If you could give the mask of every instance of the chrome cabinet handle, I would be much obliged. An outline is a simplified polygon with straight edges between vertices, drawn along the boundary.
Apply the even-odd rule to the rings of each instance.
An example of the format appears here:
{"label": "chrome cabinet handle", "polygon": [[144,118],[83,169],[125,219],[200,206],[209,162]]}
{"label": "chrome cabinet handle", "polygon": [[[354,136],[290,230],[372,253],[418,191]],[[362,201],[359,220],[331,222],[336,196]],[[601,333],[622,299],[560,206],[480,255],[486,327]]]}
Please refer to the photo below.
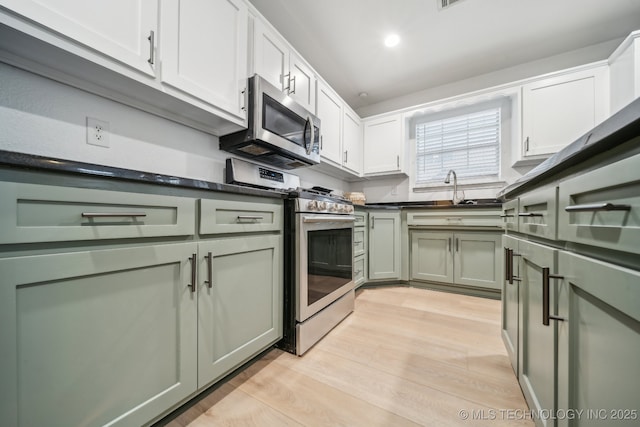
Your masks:
{"label": "chrome cabinet handle", "polygon": [[359,244],[363,243],[363,241],[354,241],[355,244]]}
{"label": "chrome cabinet handle", "polygon": [[85,212],[81,212],[81,216],[85,218],[94,218],[101,217],[105,218],[122,217],[145,217],[148,215],[143,212]]}
{"label": "chrome cabinet handle", "polygon": [[513,217],[516,215],[508,214],[503,214],[505,215],[500,215],[500,218],[508,218]]}
{"label": "chrome cabinet handle", "polygon": [[207,279],[205,282],[209,286],[207,287],[212,288],[213,283],[212,280],[212,252],[208,252],[208,254],[204,257],[207,261],[208,272],[207,273]]}
{"label": "chrome cabinet handle", "polygon": [[241,96],[243,103],[242,107],[241,105],[241,110],[246,112],[247,111],[246,106],[247,102],[246,101],[246,95],[245,97],[246,92],[246,88],[244,88],[241,92]]}
{"label": "chrome cabinet handle", "polygon": [[455,239],[456,247],[456,252],[459,252],[459,238],[457,238]]}
{"label": "chrome cabinet handle", "polygon": [[262,220],[265,218],[262,216],[258,216],[242,215],[238,215],[237,217],[237,221],[246,221],[250,220],[255,221]]}
{"label": "chrome cabinet handle", "polygon": [[323,135],[320,135],[320,150],[323,150]]}
{"label": "chrome cabinet handle", "polygon": [[526,212],[528,213],[518,213],[518,216],[521,217],[542,217],[543,215],[544,214],[536,213]]}
{"label": "chrome cabinet handle", "polygon": [[452,238],[448,238],[447,241],[448,239],[448,250],[451,254],[452,250]]}
{"label": "chrome cabinet handle", "polygon": [[507,279],[508,283],[512,285],[514,281],[519,282],[522,280],[518,277],[514,276],[513,269],[513,258],[521,255],[517,253],[514,253],[512,249],[505,248],[506,261],[507,265],[505,266],[505,270],[507,274]]}
{"label": "chrome cabinet handle", "polygon": [[343,158],[343,163],[345,163],[345,165],[348,161],[348,150],[345,150]]}
{"label": "chrome cabinet handle", "polygon": [[543,302],[542,307],[542,324],[548,327],[550,323],[550,319],[561,321],[565,320],[564,318],[552,315],[550,315],[550,279],[564,279],[564,276],[555,275],[551,275],[548,266],[542,269]]}
{"label": "chrome cabinet handle", "polygon": [[399,155],[397,155],[397,169],[400,169],[399,159]]}
{"label": "chrome cabinet handle", "polygon": [[155,33],[153,30],[149,32],[151,33],[147,39],[149,41],[150,47],[149,57],[148,62],[152,65],[154,65],[155,59],[155,53],[154,49],[155,39]]}
{"label": "chrome cabinet handle", "polygon": [[191,283],[187,285],[189,286],[192,293],[196,292],[197,271],[197,255],[194,253],[189,259],[191,263],[192,268],[191,275]]}
{"label": "chrome cabinet handle", "polygon": [[296,92],[296,76],[294,76],[290,78],[290,81],[289,86],[291,86],[291,80],[293,83],[293,89],[289,91],[289,94],[295,94]]}
{"label": "chrome cabinet handle", "polygon": [[511,249],[506,247],[504,249],[504,269],[505,279],[508,283],[511,277],[511,265],[510,261],[511,255],[510,257]]}
{"label": "chrome cabinet handle", "polygon": [[530,138],[528,137],[527,136],[524,142],[525,148],[525,152],[528,152],[529,150],[529,142]]}
{"label": "chrome cabinet handle", "polygon": [[[281,75],[283,91],[286,91],[287,93],[288,94],[290,90],[291,74],[289,73]],[[284,83],[285,77],[287,80],[287,85],[285,88]]]}
{"label": "chrome cabinet handle", "polygon": [[622,205],[605,202],[606,203],[592,204],[588,204],[569,206],[565,207],[565,212],[573,212],[596,211],[631,211],[631,205]]}

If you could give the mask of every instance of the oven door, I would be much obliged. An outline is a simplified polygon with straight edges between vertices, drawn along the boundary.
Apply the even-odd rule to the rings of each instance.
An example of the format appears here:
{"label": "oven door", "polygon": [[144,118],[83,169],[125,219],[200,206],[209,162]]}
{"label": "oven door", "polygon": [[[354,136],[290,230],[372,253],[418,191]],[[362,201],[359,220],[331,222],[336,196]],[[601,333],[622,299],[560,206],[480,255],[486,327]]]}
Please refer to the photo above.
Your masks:
{"label": "oven door", "polygon": [[301,212],[297,215],[297,227],[296,250],[298,257],[296,272],[296,321],[302,322],[329,305],[354,287],[353,274],[353,229],[355,216],[346,215],[307,214]]}

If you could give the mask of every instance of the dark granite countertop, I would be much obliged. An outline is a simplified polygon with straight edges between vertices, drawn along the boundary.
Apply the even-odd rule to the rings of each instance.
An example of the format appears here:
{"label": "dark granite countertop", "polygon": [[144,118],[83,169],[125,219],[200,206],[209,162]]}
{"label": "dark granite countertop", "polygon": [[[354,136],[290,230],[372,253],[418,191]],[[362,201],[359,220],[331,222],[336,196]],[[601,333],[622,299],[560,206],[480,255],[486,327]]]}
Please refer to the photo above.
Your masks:
{"label": "dark granite countertop", "polygon": [[501,199],[508,199],[534,186],[545,179],[589,159],[595,155],[603,153],[636,137],[640,136],[640,97],[621,110],[536,167],[512,184],[499,191],[497,197]]}
{"label": "dark granite countertop", "polygon": [[159,174],[94,164],[14,152],[0,150],[0,166],[8,166],[12,168],[39,170],[61,173],[84,175],[129,181],[204,190],[274,198],[285,198],[286,194],[279,191],[245,187],[241,186]]}
{"label": "dark granite countertop", "polygon": [[500,200],[494,199],[480,199],[454,205],[451,200],[418,201],[410,202],[375,203],[368,204],[364,205],[368,208],[379,209],[456,209],[501,208],[502,204]]}

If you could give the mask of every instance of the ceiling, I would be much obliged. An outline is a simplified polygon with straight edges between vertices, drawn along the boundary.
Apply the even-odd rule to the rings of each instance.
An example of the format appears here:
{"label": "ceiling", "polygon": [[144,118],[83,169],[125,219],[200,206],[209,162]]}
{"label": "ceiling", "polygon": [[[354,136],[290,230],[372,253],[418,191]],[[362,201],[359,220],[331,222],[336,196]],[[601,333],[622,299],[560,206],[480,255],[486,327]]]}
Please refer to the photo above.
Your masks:
{"label": "ceiling", "polygon": [[[620,40],[640,27],[640,0],[460,0],[442,11],[438,7],[439,0],[249,0],[353,109],[358,109],[422,91],[612,40]],[[397,33],[401,38],[400,44],[394,48],[384,47],[383,38],[390,33]]]}

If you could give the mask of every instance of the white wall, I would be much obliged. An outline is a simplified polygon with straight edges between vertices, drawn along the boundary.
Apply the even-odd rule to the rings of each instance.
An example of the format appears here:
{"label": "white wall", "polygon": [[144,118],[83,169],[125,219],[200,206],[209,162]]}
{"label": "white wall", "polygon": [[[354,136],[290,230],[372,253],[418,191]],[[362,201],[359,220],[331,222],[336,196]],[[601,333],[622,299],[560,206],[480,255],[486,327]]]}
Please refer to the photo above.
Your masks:
{"label": "white wall", "polygon": [[[0,149],[10,151],[47,156],[84,162],[215,182],[224,182],[224,160],[232,155],[218,149],[218,138],[191,128],[13,67],[0,62]],[[87,115],[110,123],[110,148],[86,144],[86,119]],[[310,169],[303,169],[293,172],[299,175],[304,186],[318,185],[333,189],[344,190],[347,184],[341,180]]]}

